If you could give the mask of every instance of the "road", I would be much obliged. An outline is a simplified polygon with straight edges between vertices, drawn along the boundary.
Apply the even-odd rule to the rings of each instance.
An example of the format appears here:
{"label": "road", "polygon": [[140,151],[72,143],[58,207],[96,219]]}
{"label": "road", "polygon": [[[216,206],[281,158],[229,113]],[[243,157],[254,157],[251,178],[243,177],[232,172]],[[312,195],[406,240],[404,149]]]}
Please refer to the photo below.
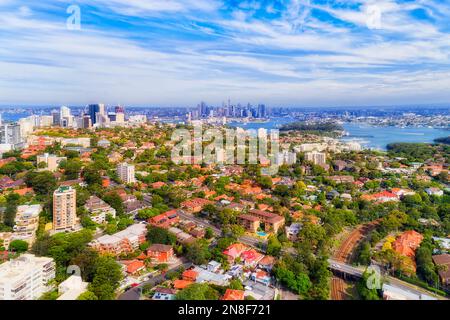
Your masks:
{"label": "road", "polygon": [[[120,295],[119,294],[118,300],[140,300],[141,295],[141,291],[144,286],[149,285],[153,287],[165,281],[166,280],[164,275],[158,274],[160,275],[155,276],[148,280],[139,284],[139,285],[126,291]],[[173,271],[178,269],[181,265],[186,269],[192,266],[192,263],[188,262],[184,262],[186,263],[176,265],[167,271]]]}
{"label": "road", "polygon": [[414,285],[391,276],[388,276],[384,279],[391,285],[406,291],[409,291],[417,295],[422,294],[423,294],[437,298],[439,300],[448,300],[447,298],[437,295],[420,287]]}
{"label": "road", "polygon": [[[437,295],[420,287],[414,285],[396,278],[389,276],[383,278],[384,282],[388,283],[392,286],[402,290],[408,291],[416,295],[420,295],[422,294],[434,297],[440,300],[448,300],[447,298]],[[355,277],[362,277],[365,268],[361,267],[355,267],[329,258],[329,264],[331,269],[339,271]],[[341,295],[342,284],[337,281],[338,280],[333,279],[334,283],[333,282],[332,289],[336,291],[334,293],[337,295]]]}
{"label": "road", "polygon": [[[186,213],[179,209],[178,213],[180,217],[181,218],[195,222],[197,225],[206,227],[210,227],[213,231],[216,237],[220,237],[222,233],[221,230],[211,223],[205,219],[200,218],[195,216],[191,214]],[[260,250],[259,243],[263,243],[264,248],[265,247],[267,243],[267,241],[263,241],[257,238],[245,235],[238,238],[239,241],[249,246],[257,248]]]}

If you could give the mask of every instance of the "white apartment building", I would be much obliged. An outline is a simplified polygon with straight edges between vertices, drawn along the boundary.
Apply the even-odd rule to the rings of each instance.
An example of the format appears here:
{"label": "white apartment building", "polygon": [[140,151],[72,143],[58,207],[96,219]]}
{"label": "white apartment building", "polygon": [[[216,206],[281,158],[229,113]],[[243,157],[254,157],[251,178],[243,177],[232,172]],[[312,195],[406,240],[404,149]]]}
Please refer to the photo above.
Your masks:
{"label": "white apartment building", "polygon": [[12,240],[22,240],[27,242],[30,246],[34,243],[36,234],[39,224],[39,215],[42,210],[42,205],[37,204],[35,205],[21,205],[17,207],[17,211],[15,219],[15,225],[13,228],[14,232],[12,236]]}
{"label": "white apartment building", "polygon": [[57,170],[60,163],[61,162],[68,159],[65,157],[60,157],[46,153],[45,154],[37,156],[37,164],[44,163],[46,164],[46,169],[53,172]]}
{"label": "white apartment building", "polygon": [[118,255],[122,253],[128,253],[133,251],[137,249],[141,243],[145,242],[145,237],[147,233],[147,228],[145,224],[134,224],[123,230],[119,232],[112,235],[104,235],[96,239],[91,242],[91,247],[98,251],[102,253],[107,253],[111,254]]}
{"label": "white apartment building", "polygon": [[50,280],[54,279],[55,275],[55,264],[52,258],[44,257],[37,257],[31,254],[24,254],[13,260],[4,263],[0,265],[0,300],[32,300],[37,299],[44,293],[50,289],[47,285]]}
{"label": "white apartment building", "polygon": [[322,165],[326,164],[326,153],[313,151],[311,152],[306,152],[305,155],[305,160],[308,161],[312,162],[316,165]]}
{"label": "white apartment building", "polygon": [[288,165],[292,165],[296,163],[297,159],[297,154],[294,152],[289,152],[288,150],[284,150],[277,155],[276,162],[277,165],[287,164]]}
{"label": "white apartment building", "polygon": [[132,124],[142,124],[147,122],[147,116],[145,115],[131,115],[128,120],[129,123]]}
{"label": "white apartment building", "polygon": [[298,146],[294,147],[294,150],[297,152],[302,152],[319,151],[323,151],[327,150],[328,146],[328,144],[324,143],[306,143]]}
{"label": "white apartment building", "polygon": [[127,184],[136,182],[135,175],[135,169],[134,165],[131,165],[127,163],[122,163],[117,166],[117,174],[120,180],[123,182]]}
{"label": "white apartment building", "polygon": [[71,187],[60,187],[53,193],[53,230],[56,231],[74,230],[78,222],[76,214],[76,190]]}
{"label": "white apartment building", "polygon": [[61,142],[61,145],[64,147],[68,145],[74,145],[81,146],[84,148],[89,148],[91,144],[91,139],[86,137],[80,137],[76,138],[61,138],[59,142]]}

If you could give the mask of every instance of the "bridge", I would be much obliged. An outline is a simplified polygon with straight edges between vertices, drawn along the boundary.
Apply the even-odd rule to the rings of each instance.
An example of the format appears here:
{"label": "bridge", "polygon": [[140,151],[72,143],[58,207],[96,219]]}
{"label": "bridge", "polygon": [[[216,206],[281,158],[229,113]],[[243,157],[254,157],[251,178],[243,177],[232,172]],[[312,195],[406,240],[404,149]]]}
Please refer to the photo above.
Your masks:
{"label": "bridge", "polygon": [[358,280],[363,277],[362,276],[364,272],[365,269],[363,269],[359,267],[355,267],[336,260],[330,259],[328,260],[329,264],[329,267],[335,275],[339,276],[347,280]]}
{"label": "bridge", "polygon": [[[401,291],[404,293],[416,296],[421,297],[425,295],[439,300],[449,300],[445,297],[442,297],[415,285],[409,283],[390,276],[383,276],[383,282],[387,284],[395,290]],[[363,274],[365,270],[365,267],[355,267],[342,262],[331,259],[328,259],[329,267],[335,275],[349,280],[357,280],[361,279]]]}

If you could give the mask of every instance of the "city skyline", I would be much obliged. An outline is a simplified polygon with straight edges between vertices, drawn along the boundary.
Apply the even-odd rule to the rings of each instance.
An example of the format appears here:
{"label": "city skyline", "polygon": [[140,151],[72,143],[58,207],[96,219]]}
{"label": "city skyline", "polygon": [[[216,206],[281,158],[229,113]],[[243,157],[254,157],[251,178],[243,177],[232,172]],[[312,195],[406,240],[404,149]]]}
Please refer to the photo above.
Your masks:
{"label": "city skyline", "polygon": [[219,105],[230,96],[236,101],[247,101],[282,107],[303,106],[317,107],[428,104],[444,104],[450,102],[449,58],[448,51],[449,27],[446,22],[450,6],[436,1],[348,1],[344,4],[339,1],[237,1],[171,0],[133,1],[103,0],[94,2],[78,1],[81,30],[72,30],[67,24],[74,12],[68,9],[72,1],[44,1],[25,5],[17,0],[0,0],[0,26],[2,49],[0,53],[0,67],[4,72],[0,80],[0,104],[27,105],[63,105],[67,104],[86,105],[93,101],[102,101],[107,105],[160,106],[195,106],[201,99],[212,105]]}

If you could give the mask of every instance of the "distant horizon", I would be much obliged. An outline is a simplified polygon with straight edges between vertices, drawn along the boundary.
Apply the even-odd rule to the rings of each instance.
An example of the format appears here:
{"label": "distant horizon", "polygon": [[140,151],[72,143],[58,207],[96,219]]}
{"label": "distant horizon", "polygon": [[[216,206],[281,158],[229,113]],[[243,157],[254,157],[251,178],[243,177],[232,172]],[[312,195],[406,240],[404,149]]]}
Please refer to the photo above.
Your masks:
{"label": "distant horizon", "polygon": [[106,101],[108,105],[122,104],[140,107],[171,107],[196,105],[200,97],[211,105],[218,105],[230,95],[236,101],[260,101],[269,106],[290,107],[301,105],[313,107],[350,106],[391,106],[417,104],[439,104],[450,99],[450,56],[448,52],[450,4],[435,0],[363,0],[347,1],[291,0],[150,0],[134,1],[118,0],[38,1],[0,0],[0,48],[0,94],[1,104],[38,106],[45,105],[84,105],[86,101]]}
{"label": "distant horizon", "polygon": [[[303,109],[346,109],[365,108],[369,109],[386,108],[416,108],[425,107],[433,109],[434,108],[443,108],[447,107],[450,108],[450,102],[446,103],[413,104],[401,104],[393,105],[395,104],[377,105],[335,105],[313,106],[303,105],[305,106],[288,106],[270,105],[263,102],[254,103],[248,102],[233,102],[230,104],[234,105],[241,104],[243,107],[249,103],[254,106],[261,104],[265,104],[268,108]],[[152,109],[163,108],[161,109],[182,108],[190,109],[198,107],[197,105],[187,106],[166,106],[144,105],[111,104],[100,102],[94,102],[86,104],[46,104],[40,105],[10,104],[0,104],[0,109],[9,108],[60,108],[62,105],[70,108],[81,108],[86,107],[90,104],[98,104],[103,103],[107,107],[121,106],[131,108]],[[208,106],[215,107],[221,107],[222,103],[218,104],[210,104],[203,100]]]}

